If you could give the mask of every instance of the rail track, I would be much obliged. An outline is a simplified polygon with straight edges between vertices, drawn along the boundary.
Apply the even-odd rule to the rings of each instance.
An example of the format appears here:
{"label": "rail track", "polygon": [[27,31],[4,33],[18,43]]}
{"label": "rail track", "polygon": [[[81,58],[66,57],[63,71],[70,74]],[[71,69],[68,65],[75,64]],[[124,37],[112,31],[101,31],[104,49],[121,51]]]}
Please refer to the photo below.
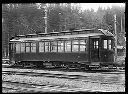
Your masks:
{"label": "rail track", "polygon": [[[48,70],[57,71],[72,72],[92,72],[90,73],[97,72],[101,72],[99,73],[106,72],[124,72],[125,71],[125,67],[114,67],[110,68],[106,67],[103,67],[99,69],[97,68],[93,68],[94,66],[91,68],[90,66],[90,69],[87,69],[83,68],[85,69],[73,68],[53,68],[55,67],[51,68],[43,68],[43,69],[44,70]],[[23,67],[19,66],[12,66],[6,65],[4,66],[3,64],[3,68],[13,68],[26,69],[33,69],[38,70],[36,69],[43,70],[39,67],[27,66]]]}
{"label": "rail track", "polygon": [[[24,93],[22,92],[29,93],[27,92],[31,93],[34,92],[38,93],[47,92],[102,92],[102,90],[96,90],[86,89],[75,87],[70,87],[67,85],[68,86],[59,85],[55,85],[39,83],[35,84],[35,83],[19,81],[11,80],[3,80],[2,83],[2,89],[11,92],[9,91],[13,92],[22,93],[20,92]],[[50,73],[46,72],[42,73],[38,72],[40,73],[33,71],[35,72],[25,71],[27,70],[21,71],[17,71],[19,70],[14,71],[4,70],[2,71],[2,75],[19,75],[27,77],[27,76],[30,77],[45,77],[52,78],[67,79],[73,81],[71,80],[81,81],[89,83],[99,83],[103,85],[114,85],[112,84],[121,85],[125,85],[119,82],[114,78],[113,77],[114,81],[113,81],[110,79],[106,79],[106,81],[104,80],[94,79],[99,76],[94,76],[95,78],[92,77],[88,75],[72,74],[56,73],[57,72]],[[105,73],[106,75],[106,72]]]}
{"label": "rail track", "polygon": [[6,94],[8,89],[8,93],[12,92],[15,93],[37,93],[52,92],[104,92],[100,90],[94,90],[79,88],[71,88],[62,86],[54,85],[45,85],[31,84],[25,83],[15,82],[7,81],[3,81],[4,86],[3,84],[2,89],[6,89],[6,93],[5,91]]}
{"label": "rail track", "polygon": [[108,82],[107,80],[103,82],[99,80],[92,80],[92,77],[90,76],[76,74],[68,75],[70,74],[66,74],[60,73],[62,74],[58,73],[54,74],[56,73],[52,74],[54,73],[45,73],[31,72],[26,72],[12,71],[2,71],[2,74],[13,75],[21,75],[35,77],[45,77],[58,78],[62,79],[77,80],[81,80],[85,82],[99,83],[104,84],[114,84],[114,83],[118,84],[120,82],[115,81],[111,82],[111,81]]}
{"label": "rail track", "polygon": [[74,91],[68,87],[63,87],[65,86],[61,87],[63,86],[53,85],[46,85],[32,84],[33,83],[29,84],[31,83],[25,83],[21,82],[23,83],[19,82],[7,81],[3,81],[3,83],[2,88],[7,89],[13,90],[13,91],[21,93],[20,92],[24,93],[22,92],[28,93],[29,92],[34,93],[35,91],[35,93],[50,92],[64,92],[65,90],[69,92]]}
{"label": "rail track", "polygon": [[[39,84],[25,83],[21,82],[7,81],[3,81],[3,83],[2,88],[5,89],[11,90],[11,92],[19,93],[23,92],[21,93],[36,93],[51,92],[93,92],[93,90],[88,89],[76,88],[72,88],[68,86],[64,86],[54,85],[45,85]],[[103,92],[101,91],[95,91],[98,92]]]}

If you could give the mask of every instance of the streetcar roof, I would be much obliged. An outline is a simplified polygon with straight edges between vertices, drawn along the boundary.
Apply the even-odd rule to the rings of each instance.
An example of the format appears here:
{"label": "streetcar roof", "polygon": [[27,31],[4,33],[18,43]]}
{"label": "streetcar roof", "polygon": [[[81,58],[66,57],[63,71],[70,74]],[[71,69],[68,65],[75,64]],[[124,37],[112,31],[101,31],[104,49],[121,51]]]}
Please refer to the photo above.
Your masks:
{"label": "streetcar roof", "polygon": [[61,32],[59,32],[50,32],[50,34],[57,34]]}
{"label": "streetcar roof", "polygon": [[34,41],[47,40],[61,39],[67,39],[80,37],[78,38],[85,38],[91,36],[95,36],[104,35],[101,33],[92,33],[90,34],[85,34],[71,35],[57,36],[41,37],[31,38],[21,38],[18,40],[14,39],[9,41]]}
{"label": "streetcar roof", "polygon": [[17,37],[25,37],[25,35],[17,35]]}
{"label": "streetcar roof", "polygon": [[37,41],[39,39],[37,38],[19,38],[21,39],[16,40],[18,39],[13,39],[9,41],[11,42],[23,42],[28,40],[31,41]]}
{"label": "streetcar roof", "polygon": [[[80,38],[85,38],[90,36],[100,36],[100,35],[105,35],[105,36],[113,36],[113,34],[106,30],[103,30],[103,29],[98,29],[99,33],[77,34],[76,35],[63,35],[63,36],[46,36],[46,37],[35,37],[35,38],[19,38],[19,39],[12,39],[12,40],[10,40],[10,43],[12,41],[12,42],[24,42],[24,41],[40,41],[40,40],[70,39],[70,38],[79,38],[80,37]],[[64,32],[69,32],[69,31],[64,31]],[[43,34],[48,34],[48,33],[43,33]],[[92,30],[92,29],[88,29],[88,30]],[[82,29],[82,30],[85,30],[85,29]],[[87,30],[87,29],[86,30]],[[57,33],[58,33],[58,32]],[[61,33],[61,32],[60,32]]]}
{"label": "streetcar roof", "polygon": [[26,36],[33,36],[38,34],[33,33],[35,34],[26,34]]}
{"label": "streetcar roof", "polygon": [[59,33],[70,33],[72,32],[68,30],[66,31],[62,31]]}
{"label": "streetcar roof", "polygon": [[96,29],[94,28],[92,29],[83,29],[73,30],[73,32],[77,32],[86,31],[91,31]]}
{"label": "streetcar roof", "polygon": [[38,35],[47,35],[49,33],[38,33]]}
{"label": "streetcar roof", "polygon": [[109,36],[114,36],[112,33],[107,30],[99,29],[97,30],[101,31],[104,35]]}

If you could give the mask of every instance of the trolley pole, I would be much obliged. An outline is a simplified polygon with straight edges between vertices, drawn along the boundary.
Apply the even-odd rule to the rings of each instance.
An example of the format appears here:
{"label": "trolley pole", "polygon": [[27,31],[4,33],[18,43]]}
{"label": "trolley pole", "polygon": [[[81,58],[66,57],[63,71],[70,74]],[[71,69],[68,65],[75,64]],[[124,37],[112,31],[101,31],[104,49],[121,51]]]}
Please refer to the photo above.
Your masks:
{"label": "trolley pole", "polygon": [[116,63],[117,57],[117,35],[116,22],[116,13],[114,16],[114,22],[115,34],[115,56],[114,60]]}

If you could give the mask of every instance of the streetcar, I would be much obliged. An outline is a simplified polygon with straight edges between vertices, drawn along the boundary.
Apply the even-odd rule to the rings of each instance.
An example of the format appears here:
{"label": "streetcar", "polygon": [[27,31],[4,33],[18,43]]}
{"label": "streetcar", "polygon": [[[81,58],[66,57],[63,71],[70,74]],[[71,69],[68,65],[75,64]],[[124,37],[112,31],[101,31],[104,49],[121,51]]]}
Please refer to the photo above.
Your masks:
{"label": "streetcar", "polygon": [[9,54],[10,64],[15,65],[19,65],[23,67],[28,66],[35,66],[43,68],[64,68],[68,69],[72,68],[77,69],[82,69],[86,70],[93,69],[100,69],[104,67],[114,66],[114,35],[110,32],[108,30],[98,29],[78,29],[76,30],[70,30],[58,32],[45,33],[31,34],[23,35],[19,35],[10,40],[9,45]]}

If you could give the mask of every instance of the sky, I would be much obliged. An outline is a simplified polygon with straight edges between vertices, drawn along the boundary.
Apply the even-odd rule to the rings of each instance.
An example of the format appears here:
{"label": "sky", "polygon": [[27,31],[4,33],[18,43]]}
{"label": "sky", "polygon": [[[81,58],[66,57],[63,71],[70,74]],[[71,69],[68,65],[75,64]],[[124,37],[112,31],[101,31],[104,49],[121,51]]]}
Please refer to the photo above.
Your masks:
{"label": "sky", "polygon": [[95,10],[93,11],[97,11],[97,10],[99,6],[103,8],[105,8],[110,7],[111,9],[112,5],[119,6],[121,6],[125,7],[125,3],[80,3],[80,6],[82,10],[88,9],[92,9],[91,8]]}

